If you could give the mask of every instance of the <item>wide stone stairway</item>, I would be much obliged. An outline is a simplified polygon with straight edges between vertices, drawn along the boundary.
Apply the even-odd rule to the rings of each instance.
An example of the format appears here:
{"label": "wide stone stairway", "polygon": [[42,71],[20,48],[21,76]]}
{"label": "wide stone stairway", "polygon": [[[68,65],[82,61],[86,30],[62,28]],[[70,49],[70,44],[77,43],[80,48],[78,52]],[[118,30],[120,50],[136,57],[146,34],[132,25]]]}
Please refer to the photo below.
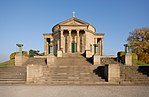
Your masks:
{"label": "wide stone stairway", "polygon": [[137,84],[135,85],[140,84],[148,84],[149,86],[149,73],[148,75],[149,71],[149,67],[147,66],[141,66],[143,67],[139,66],[127,66],[121,65],[120,69],[121,67],[121,76],[120,74],[121,79],[121,83],[119,84]]}
{"label": "wide stone stairway", "polygon": [[22,67],[14,66],[7,66],[5,67],[0,67],[0,84],[22,84],[26,83],[26,67],[20,66]]}
{"label": "wide stone stairway", "polygon": [[43,76],[39,78],[38,84],[43,84],[60,85],[83,85],[88,84],[86,85],[103,84],[105,81],[105,79],[103,79],[94,73],[94,71],[97,67],[86,61],[86,58],[78,54],[66,54],[62,56],[64,57],[58,58],[56,58],[56,63],[53,65],[48,66],[44,66],[44,74]]}

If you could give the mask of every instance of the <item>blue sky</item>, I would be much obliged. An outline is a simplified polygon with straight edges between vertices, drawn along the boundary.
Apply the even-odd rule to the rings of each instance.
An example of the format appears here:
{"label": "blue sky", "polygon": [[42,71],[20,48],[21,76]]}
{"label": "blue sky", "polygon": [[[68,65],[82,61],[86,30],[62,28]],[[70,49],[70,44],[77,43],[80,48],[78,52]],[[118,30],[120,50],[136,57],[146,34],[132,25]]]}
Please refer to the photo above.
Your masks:
{"label": "blue sky", "polygon": [[130,31],[132,31],[137,28],[145,27],[149,27],[149,0],[0,0],[0,63],[9,59],[9,55],[13,52],[18,51],[18,49],[15,44],[20,43],[24,44],[23,50],[27,51],[31,49],[35,49],[43,52],[43,33],[50,33],[53,26],[58,23],[68,19],[72,17],[72,11],[76,11],[76,17],[82,20],[91,24],[96,27],[96,33],[101,33],[99,32],[105,33],[104,44],[104,55],[116,55],[117,51],[124,50],[123,44],[127,42],[126,41]]}

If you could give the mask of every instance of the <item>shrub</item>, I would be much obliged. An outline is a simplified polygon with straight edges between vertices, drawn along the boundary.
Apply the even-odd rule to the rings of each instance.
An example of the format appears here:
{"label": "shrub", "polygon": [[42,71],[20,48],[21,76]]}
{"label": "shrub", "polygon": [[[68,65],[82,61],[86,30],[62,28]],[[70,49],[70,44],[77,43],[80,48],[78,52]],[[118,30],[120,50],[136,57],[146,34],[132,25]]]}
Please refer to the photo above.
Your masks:
{"label": "shrub", "polygon": [[137,54],[130,52],[129,52],[132,56],[133,61],[134,60],[138,60],[138,58]]}
{"label": "shrub", "polygon": [[125,52],[123,51],[121,51],[117,53],[117,56],[118,60],[122,62],[123,64],[125,60]]}
{"label": "shrub", "polygon": [[[10,54],[10,60],[15,59],[15,55],[20,53],[18,52],[14,52]],[[22,51],[22,54],[26,56],[28,56],[28,52],[26,51]]]}

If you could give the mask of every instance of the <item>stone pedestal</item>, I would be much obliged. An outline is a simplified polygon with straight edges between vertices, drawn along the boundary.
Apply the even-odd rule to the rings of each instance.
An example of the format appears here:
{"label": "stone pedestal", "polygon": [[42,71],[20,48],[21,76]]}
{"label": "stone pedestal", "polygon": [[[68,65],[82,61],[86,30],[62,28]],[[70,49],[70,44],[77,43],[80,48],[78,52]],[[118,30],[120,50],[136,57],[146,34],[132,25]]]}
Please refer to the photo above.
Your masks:
{"label": "stone pedestal", "polygon": [[15,66],[22,66],[24,62],[25,63],[29,58],[29,57],[22,55],[17,54],[15,57]]}
{"label": "stone pedestal", "polygon": [[108,82],[117,83],[119,83],[120,79],[120,68],[119,64],[109,64],[105,66],[105,76],[108,80]]}
{"label": "stone pedestal", "polygon": [[102,56],[98,55],[95,54],[93,58],[93,62],[95,66],[96,65],[100,66],[101,64],[100,60],[101,62],[101,57]]}
{"label": "stone pedestal", "polygon": [[126,53],[125,58],[125,65],[130,66],[132,66],[132,55],[128,53]]}
{"label": "stone pedestal", "polygon": [[91,52],[90,50],[86,50],[86,58],[88,58],[92,57]]}
{"label": "stone pedestal", "polygon": [[43,66],[42,65],[38,65],[31,64],[27,65],[27,83],[37,83],[39,79],[39,77],[43,76]]}
{"label": "stone pedestal", "polygon": [[57,52],[57,57],[62,57],[62,52],[63,51],[59,50]]}
{"label": "stone pedestal", "polygon": [[47,65],[54,65],[55,64],[55,60],[56,58],[53,54],[49,54],[48,56],[47,54]]}

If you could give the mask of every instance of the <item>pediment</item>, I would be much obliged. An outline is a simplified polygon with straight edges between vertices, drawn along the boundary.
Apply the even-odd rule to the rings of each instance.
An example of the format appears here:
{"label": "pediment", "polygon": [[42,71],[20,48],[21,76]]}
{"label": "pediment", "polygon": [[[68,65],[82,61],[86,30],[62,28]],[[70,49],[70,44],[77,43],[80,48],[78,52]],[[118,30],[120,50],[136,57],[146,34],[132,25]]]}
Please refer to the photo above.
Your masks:
{"label": "pediment", "polygon": [[60,25],[87,25],[89,24],[75,18],[72,18],[68,20],[60,23]]}

